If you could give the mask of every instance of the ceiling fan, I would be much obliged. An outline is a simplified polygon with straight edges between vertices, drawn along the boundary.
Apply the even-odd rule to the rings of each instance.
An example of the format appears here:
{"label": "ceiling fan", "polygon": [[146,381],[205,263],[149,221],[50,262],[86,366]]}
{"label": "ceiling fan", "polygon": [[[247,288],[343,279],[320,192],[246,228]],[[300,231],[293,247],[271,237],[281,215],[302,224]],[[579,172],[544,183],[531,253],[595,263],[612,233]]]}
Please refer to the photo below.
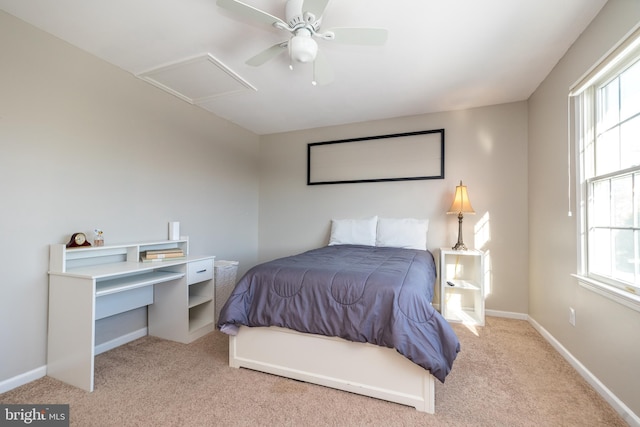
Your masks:
{"label": "ceiling fan", "polygon": [[348,27],[332,28],[325,31],[320,31],[323,14],[330,0],[287,0],[285,7],[285,21],[259,9],[236,0],[217,0],[218,6],[260,23],[271,25],[276,28],[289,32],[291,36],[288,40],[275,44],[247,60],[246,64],[253,66],[259,66],[274,58],[287,50],[290,58],[289,68],[293,69],[294,62],[303,63],[313,62],[313,77],[312,84],[326,84],[331,82],[333,78],[333,73],[322,52],[318,52],[318,45],[314,38],[348,44],[363,45],[382,45],[386,43],[388,31],[382,28],[362,28]]}

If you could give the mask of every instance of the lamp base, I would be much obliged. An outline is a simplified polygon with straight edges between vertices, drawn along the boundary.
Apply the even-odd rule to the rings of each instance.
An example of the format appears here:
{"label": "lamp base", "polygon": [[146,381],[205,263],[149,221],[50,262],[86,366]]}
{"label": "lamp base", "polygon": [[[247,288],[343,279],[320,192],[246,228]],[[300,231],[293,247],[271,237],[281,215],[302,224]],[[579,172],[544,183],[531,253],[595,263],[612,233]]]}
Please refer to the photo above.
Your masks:
{"label": "lamp base", "polygon": [[464,251],[468,250],[465,244],[461,242],[459,242],[454,246],[451,248],[454,250]]}
{"label": "lamp base", "polygon": [[455,250],[466,251],[467,249],[466,245],[463,243],[462,232],[462,228],[463,214],[460,212],[458,215],[459,228],[458,233],[458,240],[456,244],[452,249]]}

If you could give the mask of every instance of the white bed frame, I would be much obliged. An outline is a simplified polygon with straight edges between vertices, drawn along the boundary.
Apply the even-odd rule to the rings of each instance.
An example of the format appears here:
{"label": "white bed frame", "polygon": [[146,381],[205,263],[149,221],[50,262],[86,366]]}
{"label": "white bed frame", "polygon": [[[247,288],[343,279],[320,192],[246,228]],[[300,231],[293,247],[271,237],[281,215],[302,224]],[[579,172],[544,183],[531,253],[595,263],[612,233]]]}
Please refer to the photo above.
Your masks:
{"label": "white bed frame", "polygon": [[236,336],[230,336],[229,349],[229,366],[236,368],[242,367],[368,396],[414,407],[419,411],[433,414],[435,410],[434,392],[436,379],[426,370],[410,361],[395,350],[366,343],[356,343],[339,338],[300,333],[292,330],[276,327],[251,327],[241,326]]}

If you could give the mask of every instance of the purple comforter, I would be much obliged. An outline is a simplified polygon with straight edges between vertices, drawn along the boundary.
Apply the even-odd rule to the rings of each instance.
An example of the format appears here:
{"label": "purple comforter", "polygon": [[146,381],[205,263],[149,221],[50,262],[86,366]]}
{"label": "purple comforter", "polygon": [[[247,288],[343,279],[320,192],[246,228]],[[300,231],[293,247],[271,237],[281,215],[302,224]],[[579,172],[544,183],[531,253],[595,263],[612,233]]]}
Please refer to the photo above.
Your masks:
{"label": "purple comforter", "polygon": [[430,252],[418,250],[350,245],[322,247],[297,255],[271,261],[254,267],[242,277],[221,311],[218,324],[221,331],[234,336],[239,325],[254,326],[279,326],[301,332],[340,337],[355,342],[366,342],[395,349],[410,360],[426,369],[443,383],[461,346],[450,326],[431,305],[436,275],[434,259]]}

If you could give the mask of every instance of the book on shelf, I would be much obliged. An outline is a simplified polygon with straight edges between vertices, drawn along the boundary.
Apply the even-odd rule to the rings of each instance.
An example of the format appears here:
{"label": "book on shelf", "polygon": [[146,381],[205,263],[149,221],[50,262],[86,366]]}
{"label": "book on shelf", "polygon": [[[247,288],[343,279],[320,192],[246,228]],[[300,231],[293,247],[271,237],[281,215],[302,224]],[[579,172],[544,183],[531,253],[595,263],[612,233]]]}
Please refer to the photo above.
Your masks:
{"label": "book on shelf", "polygon": [[168,249],[163,249],[149,250],[145,251],[145,253],[150,254],[158,254],[177,253],[181,253],[184,251],[180,248],[170,248]]}
{"label": "book on shelf", "polygon": [[142,262],[167,262],[179,260],[184,259],[186,259],[186,255],[185,257],[184,254],[180,256],[164,257],[159,258],[153,257],[155,258],[150,258],[144,255],[144,254],[140,256],[140,258]]}
{"label": "book on shelf", "polygon": [[141,253],[140,258],[142,262],[167,261],[171,261],[183,259],[186,257],[182,249],[178,248],[174,248],[172,249],[148,250]]}
{"label": "book on shelf", "polygon": [[170,249],[166,250],[150,250],[146,251],[141,254],[143,256],[147,259],[156,259],[173,258],[177,258],[184,257],[185,255],[182,249]]}

